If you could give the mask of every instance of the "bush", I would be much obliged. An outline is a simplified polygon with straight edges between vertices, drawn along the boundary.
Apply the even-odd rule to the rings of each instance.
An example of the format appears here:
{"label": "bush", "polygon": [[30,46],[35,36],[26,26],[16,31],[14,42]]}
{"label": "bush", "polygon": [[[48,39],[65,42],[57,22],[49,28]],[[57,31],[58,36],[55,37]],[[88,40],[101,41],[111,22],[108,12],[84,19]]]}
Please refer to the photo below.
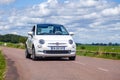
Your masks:
{"label": "bush", "polygon": [[87,49],[83,46],[81,46],[81,49],[84,49],[82,50]]}

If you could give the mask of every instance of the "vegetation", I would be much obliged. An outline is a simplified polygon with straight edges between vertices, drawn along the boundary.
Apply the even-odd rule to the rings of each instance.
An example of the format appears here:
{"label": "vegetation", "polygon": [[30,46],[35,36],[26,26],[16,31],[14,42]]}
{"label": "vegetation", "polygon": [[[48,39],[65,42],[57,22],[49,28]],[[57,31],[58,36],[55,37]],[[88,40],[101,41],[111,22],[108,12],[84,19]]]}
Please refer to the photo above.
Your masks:
{"label": "vegetation", "polygon": [[24,49],[25,48],[24,44],[27,39],[27,37],[18,35],[11,34],[7,34],[5,35],[0,35],[0,46],[5,46],[9,47],[18,48]]}
{"label": "vegetation", "polygon": [[101,52],[99,51],[104,52],[108,53],[106,52],[110,53],[108,52],[115,53],[120,53],[120,46],[105,46],[97,45],[99,46],[93,45],[77,45],[77,50],[83,50],[95,52]]}
{"label": "vegetation", "polygon": [[[7,34],[5,35],[0,35],[0,46],[4,46],[16,48],[20,48],[24,49],[25,48],[24,44],[27,38],[27,37],[16,35],[11,34]],[[3,55],[2,54],[1,49],[0,52],[0,80],[4,80],[5,76],[6,65],[6,61]]]}
{"label": "vegetation", "polygon": [[111,45],[105,45],[107,46],[103,45],[105,46],[101,45],[103,46],[99,45],[77,45],[77,54],[82,56],[86,56],[97,57],[103,58],[116,59],[120,59],[120,47],[118,44],[117,46],[113,45],[109,46]]}
{"label": "vegetation", "polygon": [[11,34],[7,34],[5,35],[0,35],[0,42],[4,42],[17,43],[25,43],[25,42],[27,38],[28,37],[17,35]]}
{"label": "vegetation", "polygon": [[1,50],[0,53],[0,80],[4,80],[5,76],[6,64],[6,62],[4,56],[3,57]]}
{"label": "vegetation", "polygon": [[15,48],[25,49],[25,45],[22,43],[16,43],[4,42],[0,42],[0,46],[5,46]]}

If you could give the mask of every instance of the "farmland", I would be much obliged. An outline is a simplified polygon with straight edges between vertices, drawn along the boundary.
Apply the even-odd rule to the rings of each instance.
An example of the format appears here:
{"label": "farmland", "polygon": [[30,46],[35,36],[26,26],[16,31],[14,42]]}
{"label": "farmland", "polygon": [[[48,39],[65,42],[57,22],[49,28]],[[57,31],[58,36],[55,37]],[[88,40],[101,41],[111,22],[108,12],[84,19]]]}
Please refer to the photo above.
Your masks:
{"label": "farmland", "polygon": [[115,59],[120,59],[120,46],[107,46],[93,45],[77,45],[77,55],[84,56],[98,57],[102,58]]}
{"label": "farmland", "polygon": [[84,50],[88,51],[99,52],[99,51],[103,52],[107,52],[120,53],[120,46],[101,46],[97,45],[99,46],[91,45],[78,45],[77,48],[77,50]]}

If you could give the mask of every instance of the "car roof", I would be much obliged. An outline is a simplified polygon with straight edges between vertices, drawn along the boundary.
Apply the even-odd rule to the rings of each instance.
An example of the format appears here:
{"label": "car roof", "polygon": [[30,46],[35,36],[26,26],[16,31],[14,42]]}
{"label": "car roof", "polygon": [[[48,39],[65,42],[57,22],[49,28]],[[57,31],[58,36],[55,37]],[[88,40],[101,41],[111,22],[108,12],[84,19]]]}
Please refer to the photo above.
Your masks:
{"label": "car roof", "polygon": [[46,25],[51,26],[63,26],[60,24],[51,24],[45,23],[47,24],[36,24],[38,25],[42,25],[40,26],[45,25],[48,26]]}

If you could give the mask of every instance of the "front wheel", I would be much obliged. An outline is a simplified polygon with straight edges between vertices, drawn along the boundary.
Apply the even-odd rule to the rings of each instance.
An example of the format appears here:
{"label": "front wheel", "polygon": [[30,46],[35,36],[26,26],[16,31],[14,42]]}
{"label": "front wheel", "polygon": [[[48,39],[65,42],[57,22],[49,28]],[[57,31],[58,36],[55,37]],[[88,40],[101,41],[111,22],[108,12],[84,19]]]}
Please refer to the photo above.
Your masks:
{"label": "front wheel", "polygon": [[35,50],[34,46],[32,50],[32,55],[31,56],[32,60],[36,60]]}
{"label": "front wheel", "polygon": [[30,58],[31,55],[29,53],[27,49],[26,49],[25,53],[25,57],[28,58]]}
{"label": "front wheel", "polygon": [[76,56],[72,56],[74,57],[69,57],[69,60],[75,60],[76,58]]}

